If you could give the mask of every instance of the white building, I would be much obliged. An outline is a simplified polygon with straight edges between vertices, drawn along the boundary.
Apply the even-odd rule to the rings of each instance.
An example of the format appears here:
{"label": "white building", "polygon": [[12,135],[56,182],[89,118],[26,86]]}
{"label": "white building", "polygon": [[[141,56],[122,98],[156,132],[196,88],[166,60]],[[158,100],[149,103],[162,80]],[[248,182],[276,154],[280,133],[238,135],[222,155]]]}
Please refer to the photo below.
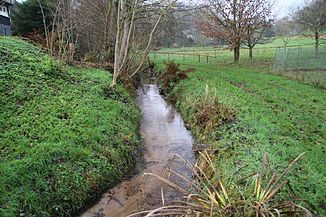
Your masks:
{"label": "white building", "polygon": [[11,23],[10,16],[12,7],[14,7],[16,2],[15,0],[0,0],[0,35],[11,35]]}

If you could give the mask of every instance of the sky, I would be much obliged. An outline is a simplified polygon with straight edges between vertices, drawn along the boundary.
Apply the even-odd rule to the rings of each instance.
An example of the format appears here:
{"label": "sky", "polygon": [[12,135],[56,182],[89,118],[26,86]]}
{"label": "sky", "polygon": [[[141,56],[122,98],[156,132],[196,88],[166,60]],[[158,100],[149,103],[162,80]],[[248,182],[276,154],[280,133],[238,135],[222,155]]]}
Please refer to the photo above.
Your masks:
{"label": "sky", "polygon": [[276,3],[273,9],[273,13],[275,14],[277,18],[282,18],[288,16],[290,12],[290,9],[291,7],[294,8],[302,6],[307,0],[276,0]]}
{"label": "sky", "polygon": [[[273,12],[276,16],[277,18],[281,18],[285,17],[289,15],[290,10],[291,6],[292,8],[304,4],[305,1],[308,1],[306,0],[276,0],[276,3],[274,7],[273,8]],[[16,0],[19,2],[26,1],[24,0]]]}

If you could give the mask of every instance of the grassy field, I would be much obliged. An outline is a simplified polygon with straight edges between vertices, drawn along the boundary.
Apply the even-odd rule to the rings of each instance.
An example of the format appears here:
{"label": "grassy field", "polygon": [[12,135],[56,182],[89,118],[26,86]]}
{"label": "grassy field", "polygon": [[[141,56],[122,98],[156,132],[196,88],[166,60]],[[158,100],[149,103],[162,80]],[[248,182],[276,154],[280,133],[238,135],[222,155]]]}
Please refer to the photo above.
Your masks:
{"label": "grassy field", "polygon": [[[241,49],[241,60],[242,64],[250,65],[259,64],[256,66],[265,68],[259,73],[267,73],[285,76],[294,80],[296,80],[326,89],[326,72],[318,69],[321,68],[326,68],[326,52],[326,44],[324,43],[320,45],[320,56],[317,58],[314,57],[314,45],[305,45],[308,44],[313,44],[314,40],[310,38],[294,37],[289,40],[288,46],[293,46],[300,45],[300,60],[296,60],[298,46],[290,50],[289,60],[285,61],[286,55],[284,57],[280,56],[274,57],[278,47],[283,46],[281,38],[272,39],[270,43],[258,45],[254,48],[253,52],[254,62],[250,61],[248,57],[248,49],[245,48]],[[231,51],[220,48],[208,47],[186,47],[184,48],[164,48],[151,53],[152,60],[159,63],[163,60],[173,60],[178,63],[188,65],[204,66],[208,65],[215,66],[223,66],[232,64],[233,60],[233,54]],[[287,63],[287,71],[272,70],[274,69],[281,68]],[[301,70],[297,71],[298,62],[300,62],[300,69],[311,68],[311,70]],[[275,59],[276,61],[274,67],[273,66]]]}
{"label": "grassy field", "polygon": [[[264,153],[267,153],[275,170],[279,172],[284,169],[295,158],[302,152],[307,152],[306,156],[291,170],[288,177],[297,195],[302,199],[299,203],[313,211],[316,215],[325,216],[325,192],[326,170],[323,163],[325,159],[326,101],[326,91],[308,84],[291,80],[285,77],[268,74],[271,70],[273,58],[265,53],[257,54],[254,50],[254,60],[249,61],[244,53],[239,64],[232,64],[232,56],[231,52],[225,55],[223,60],[218,65],[201,62],[171,58],[182,64],[182,68],[196,67],[196,71],[189,74],[190,78],[183,81],[174,87],[170,94],[176,99],[176,105],[199,143],[212,143],[216,151],[213,155],[215,165],[220,174],[225,180],[241,178],[251,174],[259,169]],[[218,123],[199,123],[197,115],[201,112],[196,109],[202,107],[197,102],[206,103],[200,100],[205,99],[207,86],[208,93],[217,97],[219,102],[228,108],[235,110],[237,119],[222,126]],[[163,68],[162,60],[168,60],[166,55],[151,57],[156,62],[159,70]],[[205,130],[205,125],[213,126],[209,134]],[[281,195],[285,197],[288,193],[284,190]]]}
{"label": "grassy field", "polygon": [[[313,37],[293,36],[294,37],[289,37],[289,40],[287,46],[301,46],[306,47],[304,46],[309,46],[309,44],[314,44],[315,42],[313,38]],[[179,51],[177,52],[186,51],[193,51],[198,50],[196,51],[207,50],[213,51],[217,49],[211,46],[207,47],[208,46],[203,47],[202,46],[198,47],[193,47],[173,48],[163,48],[158,51],[171,52]],[[283,47],[284,43],[281,38],[277,37],[275,38],[271,38],[270,40],[263,44],[259,44],[255,46],[255,48],[259,48],[276,47]],[[322,38],[326,40],[326,35],[323,35]]]}
{"label": "grassy field", "polygon": [[120,86],[114,89],[108,88],[112,77],[107,71],[88,69],[81,69],[66,67],[44,54],[39,49],[32,45],[17,39],[6,37],[0,37],[0,151],[0,216],[4,217],[21,216],[69,216],[76,212],[88,202],[96,197],[104,190],[121,180],[133,161],[133,153],[139,141],[138,134],[138,123],[140,115],[132,97]]}

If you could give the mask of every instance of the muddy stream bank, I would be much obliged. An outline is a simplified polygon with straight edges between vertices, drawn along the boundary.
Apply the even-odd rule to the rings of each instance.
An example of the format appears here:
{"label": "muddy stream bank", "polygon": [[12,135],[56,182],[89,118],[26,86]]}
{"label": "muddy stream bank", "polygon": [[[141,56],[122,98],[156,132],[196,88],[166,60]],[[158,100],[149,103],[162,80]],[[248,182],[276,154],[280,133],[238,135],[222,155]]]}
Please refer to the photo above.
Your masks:
{"label": "muddy stream bank", "polygon": [[[80,216],[83,217],[124,217],[130,214],[140,211],[154,208],[162,205],[162,196],[161,192],[162,182],[153,177],[143,177],[143,173],[152,173],[160,175],[164,174],[166,168],[168,167],[191,179],[191,172],[180,159],[175,158],[176,153],[192,163],[195,158],[192,149],[193,140],[189,132],[185,127],[182,119],[176,110],[160,95],[157,85],[151,84],[143,84],[138,88],[137,95],[137,102],[141,110],[142,116],[140,126],[140,133],[144,142],[143,160],[137,163],[137,175],[128,180],[124,181],[115,187],[109,190],[101,196],[101,199],[93,206]],[[164,185],[164,203],[175,200],[183,196],[174,189]],[[169,179],[181,186],[188,186],[179,178],[172,176]]]}

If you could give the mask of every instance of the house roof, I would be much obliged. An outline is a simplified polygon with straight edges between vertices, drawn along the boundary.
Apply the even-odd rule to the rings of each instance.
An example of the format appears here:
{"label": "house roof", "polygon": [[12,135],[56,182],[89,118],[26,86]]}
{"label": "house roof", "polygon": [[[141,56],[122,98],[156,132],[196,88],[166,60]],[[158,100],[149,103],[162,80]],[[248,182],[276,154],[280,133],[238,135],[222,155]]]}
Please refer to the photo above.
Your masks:
{"label": "house roof", "polygon": [[15,0],[0,0],[0,5],[6,5],[11,6],[15,5]]}

